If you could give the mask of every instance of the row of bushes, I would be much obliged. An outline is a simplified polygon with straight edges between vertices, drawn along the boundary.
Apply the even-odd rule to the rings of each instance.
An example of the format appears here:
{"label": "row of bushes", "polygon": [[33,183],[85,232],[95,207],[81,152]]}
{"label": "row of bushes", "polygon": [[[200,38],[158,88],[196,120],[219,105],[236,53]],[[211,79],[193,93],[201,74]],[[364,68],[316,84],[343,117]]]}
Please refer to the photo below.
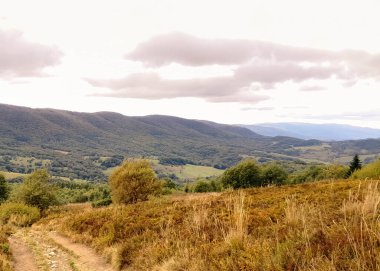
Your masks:
{"label": "row of bushes", "polygon": [[335,164],[321,165],[313,165],[303,169],[291,172],[278,163],[268,163],[260,165],[252,159],[247,159],[242,161],[237,165],[226,170],[222,176],[210,180],[204,179],[199,179],[194,183],[185,185],[185,192],[217,192],[227,188],[233,188],[233,189],[263,186],[270,185],[293,184],[315,181],[326,180],[335,180],[351,178],[354,179],[380,179],[380,159],[370,164],[366,165],[362,168],[357,156],[356,155],[349,166]]}

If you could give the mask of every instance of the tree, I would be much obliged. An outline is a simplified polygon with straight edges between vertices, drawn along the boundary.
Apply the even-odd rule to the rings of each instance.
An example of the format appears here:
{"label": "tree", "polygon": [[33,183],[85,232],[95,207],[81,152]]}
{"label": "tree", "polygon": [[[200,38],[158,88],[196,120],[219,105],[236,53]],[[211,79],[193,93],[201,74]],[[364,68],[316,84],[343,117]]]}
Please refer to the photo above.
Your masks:
{"label": "tree", "polygon": [[282,166],[276,163],[269,163],[264,166],[262,175],[263,181],[266,184],[282,184],[287,180],[288,176],[288,174]]}
{"label": "tree", "polygon": [[240,188],[246,188],[256,186],[261,186],[263,183],[261,173],[261,169],[254,160],[250,159],[246,159],[241,162],[237,165],[226,170],[223,174],[221,178],[222,183],[224,187],[231,187],[235,189]]}
{"label": "tree", "polygon": [[7,181],[5,179],[4,175],[0,174],[0,203],[1,203],[5,201],[8,199],[10,190]]}
{"label": "tree", "polygon": [[125,204],[134,203],[147,200],[149,195],[158,194],[161,189],[161,185],[156,176],[149,162],[145,160],[127,160],[122,165],[122,166],[115,170],[109,179],[109,184],[111,189],[112,201],[117,204]]}
{"label": "tree", "polygon": [[355,171],[362,168],[362,164],[359,158],[358,154],[355,154],[351,162],[350,161],[349,170],[347,174],[347,177],[351,176]]}
{"label": "tree", "polygon": [[58,204],[55,187],[49,183],[50,176],[46,169],[40,169],[33,172],[33,173],[26,177],[24,181],[19,188],[16,199],[28,205],[38,207],[42,211],[46,210],[49,206]]}
{"label": "tree", "polygon": [[203,180],[199,180],[199,182],[198,180],[194,187],[194,192],[198,193],[211,192],[212,190],[212,188],[209,182]]}

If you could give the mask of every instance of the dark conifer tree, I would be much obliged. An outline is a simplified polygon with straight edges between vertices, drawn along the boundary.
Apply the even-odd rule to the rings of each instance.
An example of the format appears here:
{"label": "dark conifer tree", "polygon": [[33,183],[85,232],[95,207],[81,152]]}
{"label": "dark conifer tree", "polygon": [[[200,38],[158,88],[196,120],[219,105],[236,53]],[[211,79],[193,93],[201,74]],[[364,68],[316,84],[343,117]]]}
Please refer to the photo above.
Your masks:
{"label": "dark conifer tree", "polygon": [[349,170],[347,174],[347,177],[351,176],[353,172],[359,169],[361,169],[362,165],[362,163],[359,158],[358,154],[355,154],[355,155],[350,163],[349,168]]}

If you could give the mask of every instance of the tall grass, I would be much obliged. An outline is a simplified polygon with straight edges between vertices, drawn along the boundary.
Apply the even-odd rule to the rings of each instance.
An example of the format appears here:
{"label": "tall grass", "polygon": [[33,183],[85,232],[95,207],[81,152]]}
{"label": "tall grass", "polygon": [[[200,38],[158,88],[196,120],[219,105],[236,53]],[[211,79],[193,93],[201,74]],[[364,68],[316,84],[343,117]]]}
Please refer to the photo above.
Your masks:
{"label": "tall grass", "polygon": [[8,239],[8,237],[10,234],[11,230],[9,226],[8,225],[4,226],[0,226],[0,270],[3,271],[13,271],[11,263],[12,259],[11,260],[12,256]]}
{"label": "tall grass", "polygon": [[380,244],[379,203],[380,195],[378,182],[336,181],[277,187],[262,188],[199,195],[170,196],[132,205],[81,210],[78,206],[70,212],[56,213],[52,214],[40,222],[64,233],[77,240],[91,245],[104,254],[118,269],[129,270],[318,270],[380,270]]}

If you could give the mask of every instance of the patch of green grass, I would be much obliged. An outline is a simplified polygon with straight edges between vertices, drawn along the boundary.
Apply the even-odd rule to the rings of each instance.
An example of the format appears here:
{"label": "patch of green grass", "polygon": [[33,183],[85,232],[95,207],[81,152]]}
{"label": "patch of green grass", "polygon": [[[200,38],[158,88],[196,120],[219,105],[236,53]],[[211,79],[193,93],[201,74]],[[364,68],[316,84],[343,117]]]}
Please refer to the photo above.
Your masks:
{"label": "patch of green grass", "polygon": [[221,175],[224,171],[225,170],[216,169],[212,167],[203,166],[191,165],[190,165],[186,164],[188,165],[178,167],[175,171],[179,172],[178,175],[180,178],[188,178],[193,179]]}

